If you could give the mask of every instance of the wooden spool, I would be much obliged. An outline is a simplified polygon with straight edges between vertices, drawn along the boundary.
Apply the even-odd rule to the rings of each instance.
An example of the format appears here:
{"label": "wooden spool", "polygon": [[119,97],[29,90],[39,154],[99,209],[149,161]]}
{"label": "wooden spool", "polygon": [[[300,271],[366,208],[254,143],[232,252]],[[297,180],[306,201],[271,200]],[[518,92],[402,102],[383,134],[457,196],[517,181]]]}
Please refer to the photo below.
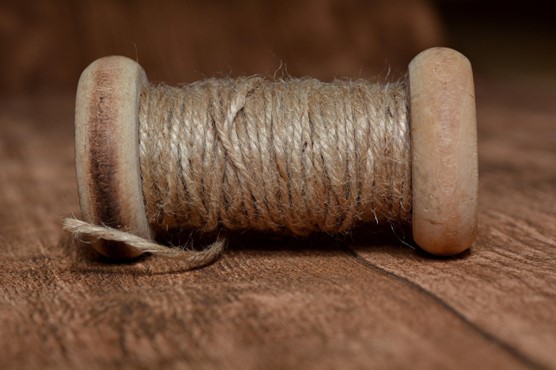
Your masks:
{"label": "wooden spool", "polygon": [[[417,55],[409,65],[409,95],[412,162],[412,191],[413,203],[412,224],[414,240],[421,248],[435,255],[455,255],[469,248],[475,239],[477,227],[478,185],[478,170],[475,101],[472,70],[469,60],[457,51],[446,48],[431,48]],[[117,55],[96,60],[84,70],[79,80],[76,102],[76,159],[79,196],[83,219],[89,223],[109,226],[126,231],[147,239],[154,237],[147,220],[142,190],[139,157],[139,108],[141,91],[148,83],[144,70],[133,60]],[[91,242],[94,248],[103,255],[113,258],[126,259],[137,257],[141,252],[125,244],[100,240]]]}

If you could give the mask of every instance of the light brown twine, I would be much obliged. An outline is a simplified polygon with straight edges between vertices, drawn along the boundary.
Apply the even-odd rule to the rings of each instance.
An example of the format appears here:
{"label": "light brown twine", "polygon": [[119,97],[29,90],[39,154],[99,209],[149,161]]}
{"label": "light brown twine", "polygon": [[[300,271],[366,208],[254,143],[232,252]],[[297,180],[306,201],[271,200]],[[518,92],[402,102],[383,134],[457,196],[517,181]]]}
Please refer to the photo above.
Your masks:
{"label": "light brown twine", "polygon": [[[148,86],[142,94],[140,108],[140,157],[143,191],[148,221],[155,232],[177,229],[198,230],[201,234],[226,230],[260,230],[304,236],[314,232],[345,233],[359,224],[409,220],[411,204],[411,172],[408,115],[405,82],[380,85],[360,80],[325,83],[312,79],[267,80],[256,76],[236,79],[209,79],[181,87]],[[123,231],[71,219],[66,221],[65,228],[75,234],[102,239],[120,241],[146,252],[175,257],[185,256],[193,267],[209,263],[218,257],[227,243],[224,234],[219,234],[217,241],[202,251],[195,252],[166,247]]]}

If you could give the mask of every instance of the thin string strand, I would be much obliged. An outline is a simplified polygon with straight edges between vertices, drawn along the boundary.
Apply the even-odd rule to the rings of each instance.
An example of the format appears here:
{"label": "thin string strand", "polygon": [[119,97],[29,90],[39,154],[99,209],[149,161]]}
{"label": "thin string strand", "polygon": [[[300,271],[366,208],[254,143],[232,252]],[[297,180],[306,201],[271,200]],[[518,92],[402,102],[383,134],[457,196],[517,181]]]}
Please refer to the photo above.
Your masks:
{"label": "thin string strand", "polygon": [[[148,221],[155,233],[178,230],[195,230],[202,234],[231,230],[256,230],[303,236],[316,232],[335,234],[348,232],[360,224],[409,221],[411,213],[411,194],[409,130],[405,82],[380,85],[361,80],[325,83],[312,79],[269,80],[254,76],[235,79],[208,79],[180,87],[150,85],[142,92],[139,116],[140,124],[140,161],[143,191]],[[75,234],[109,240],[121,241],[142,251],[172,257],[182,255],[186,259],[210,263],[222,253],[227,239],[223,236],[202,251],[186,251],[169,248],[120,230],[73,220],[67,222],[66,229]]]}

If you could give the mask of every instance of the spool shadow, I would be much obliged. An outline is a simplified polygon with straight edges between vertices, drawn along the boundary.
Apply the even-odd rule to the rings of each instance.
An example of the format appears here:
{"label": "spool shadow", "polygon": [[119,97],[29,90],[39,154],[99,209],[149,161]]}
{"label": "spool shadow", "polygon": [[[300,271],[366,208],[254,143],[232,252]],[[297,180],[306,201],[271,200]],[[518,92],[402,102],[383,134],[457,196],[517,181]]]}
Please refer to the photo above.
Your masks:
{"label": "spool shadow", "polygon": [[[342,235],[331,235],[316,233],[307,237],[281,236],[266,232],[229,232],[229,244],[225,253],[214,264],[226,258],[226,254],[247,254],[254,258],[287,255],[321,256],[326,255],[331,257],[353,253],[358,254],[358,250],[364,250],[373,253],[388,253],[402,259],[444,261],[468,258],[472,252],[468,251],[458,255],[449,257],[434,256],[422,250],[413,242],[410,227],[406,225],[392,225],[364,225]],[[66,232],[60,241],[67,253],[74,254],[72,269],[77,272],[92,273],[152,275],[178,273],[194,270],[175,260],[171,262],[160,257],[151,256],[147,254],[131,260],[113,260],[99,254],[85,242],[74,239]],[[165,235],[157,236],[157,242],[170,246],[185,246],[191,249],[201,249],[215,239],[215,234],[200,235],[194,231],[172,230]]]}

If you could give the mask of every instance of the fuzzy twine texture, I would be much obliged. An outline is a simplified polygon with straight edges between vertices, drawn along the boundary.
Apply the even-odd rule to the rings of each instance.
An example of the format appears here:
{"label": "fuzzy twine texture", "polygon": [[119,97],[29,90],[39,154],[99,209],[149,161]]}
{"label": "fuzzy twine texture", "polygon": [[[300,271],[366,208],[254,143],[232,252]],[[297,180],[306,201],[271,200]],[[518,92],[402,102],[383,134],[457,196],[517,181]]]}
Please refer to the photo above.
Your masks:
{"label": "fuzzy twine texture", "polygon": [[[155,233],[172,229],[190,229],[205,233],[223,230],[260,230],[304,236],[314,232],[346,233],[359,224],[409,220],[411,213],[411,171],[408,114],[405,83],[375,84],[360,80],[325,83],[312,79],[269,80],[257,76],[237,79],[210,79],[180,87],[161,85],[147,87],[141,96],[140,115],[140,158],[143,192],[149,224]],[[66,229],[76,234],[102,239],[120,241],[146,252],[171,256],[183,253],[113,228],[75,221],[68,221]],[[202,252],[187,252],[184,256],[205,265],[221,254],[226,241],[220,238]]]}

